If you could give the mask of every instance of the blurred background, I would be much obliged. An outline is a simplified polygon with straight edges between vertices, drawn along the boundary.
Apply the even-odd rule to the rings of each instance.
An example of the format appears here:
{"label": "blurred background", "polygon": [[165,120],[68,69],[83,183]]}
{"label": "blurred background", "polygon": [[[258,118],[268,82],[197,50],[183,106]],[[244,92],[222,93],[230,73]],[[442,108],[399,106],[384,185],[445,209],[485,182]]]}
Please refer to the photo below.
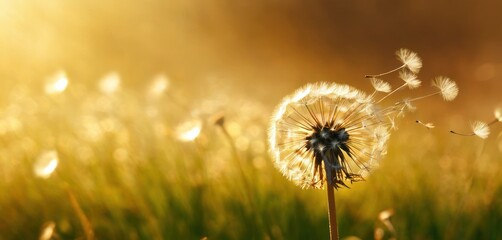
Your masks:
{"label": "blurred background", "polygon": [[[431,92],[430,80],[437,75],[447,75],[458,83],[461,92],[454,102],[443,102],[439,96],[417,103],[418,109],[400,121],[400,127],[391,138],[388,155],[369,180],[337,193],[341,237],[379,238],[424,239],[494,239],[502,234],[498,225],[502,219],[502,184],[501,171],[502,141],[500,124],[492,124],[492,133],[487,140],[450,135],[450,128],[467,133],[472,120],[492,121],[494,109],[501,104],[502,74],[502,31],[500,27],[502,2],[490,1],[321,1],[310,3],[299,1],[155,1],[18,1],[0,0],[0,216],[0,239],[90,239],[92,234],[101,239],[290,239],[328,239],[328,230],[324,191],[300,190],[281,176],[266,153],[266,132],[269,116],[282,97],[308,82],[324,81],[348,84],[369,92],[372,88],[363,75],[383,72],[399,65],[393,53],[401,47],[416,51],[425,63],[419,78],[424,81],[422,89],[398,93],[394,102],[405,96],[419,96]],[[436,128],[428,130],[414,123],[416,119],[435,123]],[[393,228],[389,228],[388,219],[378,215],[391,212]],[[400,80],[391,75],[387,80],[397,87]]]}

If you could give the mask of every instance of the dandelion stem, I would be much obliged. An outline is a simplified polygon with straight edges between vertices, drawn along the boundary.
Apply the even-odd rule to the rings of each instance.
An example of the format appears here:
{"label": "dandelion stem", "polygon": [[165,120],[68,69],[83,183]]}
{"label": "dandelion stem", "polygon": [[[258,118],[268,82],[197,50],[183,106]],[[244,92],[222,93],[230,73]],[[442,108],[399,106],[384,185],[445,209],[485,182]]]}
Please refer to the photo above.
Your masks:
{"label": "dandelion stem", "polygon": [[379,74],[373,75],[365,75],[365,78],[372,78],[379,77],[395,72],[407,66],[406,65],[406,64],[403,65],[395,69],[391,70],[390,71]]}
{"label": "dandelion stem", "polygon": [[467,134],[463,133],[459,133],[452,130],[450,130],[450,133],[462,136],[474,136],[475,134],[476,133],[471,133]]}
{"label": "dandelion stem", "polygon": [[414,99],[409,99],[409,102],[420,100],[428,97],[436,95],[441,93],[441,91],[437,92],[436,92],[429,94],[419,97],[413,98]]}
{"label": "dandelion stem", "polygon": [[337,240],[339,239],[337,223],[336,212],[335,195],[334,191],[334,187],[328,184],[327,187],[328,208],[329,226],[330,224],[329,230],[330,228],[330,239],[333,240]]}
{"label": "dandelion stem", "polygon": [[379,103],[391,95],[397,91],[401,89],[408,84],[404,84],[394,90],[383,97],[378,101],[375,103]]}

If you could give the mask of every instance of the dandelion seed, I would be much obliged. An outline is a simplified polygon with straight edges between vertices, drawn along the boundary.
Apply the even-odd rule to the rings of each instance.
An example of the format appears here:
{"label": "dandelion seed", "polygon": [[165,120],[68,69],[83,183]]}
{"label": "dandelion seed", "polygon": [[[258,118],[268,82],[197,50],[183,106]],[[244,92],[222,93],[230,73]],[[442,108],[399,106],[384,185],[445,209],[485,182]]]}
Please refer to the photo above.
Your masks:
{"label": "dandelion seed", "polygon": [[270,151],[274,159],[275,166],[289,179],[303,188],[322,188],[325,182],[336,188],[346,185],[345,181],[355,182],[363,180],[363,175],[372,168],[384,152],[388,138],[388,122],[380,118],[380,114],[368,114],[367,107],[373,103],[365,94],[351,87],[344,85],[320,83],[321,84],[309,84],[299,89],[295,93],[284,98],[282,102],[276,109],[272,119],[269,131],[269,141]]}
{"label": "dandelion seed", "polygon": [[398,71],[402,69],[406,69],[410,71],[415,74],[417,74],[420,70],[422,66],[422,62],[421,60],[416,53],[411,51],[407,49],[399,49],[396,53],[398,59],[403,65],[389,71],[380,74],[372,75],[366,75],[365,78],[373,78],[382,76]]}
{"label": "dandelion seed", "polygon": [[58,165],[58,161],[59,161],[57,152],[53,150],[49,151],[46,151],[41,154],[37,159],[34,165],[34,174],[38,177],[43,178],[45,179],[50,177],[53,172],[54,172]]}
{"label": "dandelion seed", "polygon": [[450,132],[457,135],[466,136],[477,136],[483,139],[485,139],[489,136],[490,132],[489,126],[485,122],[479,121],[475,121],[471,123],[471,127],[472,133],[469,134],[459,133],[455,131],[451,130]]}
{"label": "dandelion seed", "polygon": [[427,129],[431,129],[435,127],[433,123],[425,123],[419,120],[416,120],[416,124],[417,123],[427,128]]}
{"label": "dandelion seed", "polygon": [[440,76],[436,78],[433,81],[432,85],[440,90],[440,92],[442,96],[445,101],[451,101],[457,97],[459,91],[456,83],[447,77],[443,76]]}
{"label": "dandelion seed", "polygon": [[389,83],[383,81],[383,80],[375,78],[371,78],[370,80],[373,87],[374,87],[375,91],[379,92],[383,92],[388,93],[391,91],[391,87]]}
{"label": "dandelion seed", "polygon": [[67,87],[69,82],[65,72],[64,71],[60,71],[48,79],[45,85],[45,92],[48,94],[54,94],[61,93],[65,91]]}
{"label": "dandelion seed", "polygon": [[417,75],[414,74],[406,71],[400,71],[399,73],[399,77],[403,80],[410,89],[414,89],[420,87],[421,83],[421,81],[417,79]]}
{"label": "dandelion seed", "polygon": [[419,72],[422,66],[422,60],[418,57],[417,53],[411,51],[407,49],[402,48],[397,51],[396,54],[399,60],[403,63],[406,68],[415,74]]}
{"label": "dandelion seed", "polygon": [[479,121],[474,121],[471,125],[472,130],[475,135],[483,139],[485,139],[489,136],[490,132],[490,130],[488,126],[485,122]]}
{"label": "dandelion seed", "polygon": [[201,131],[202,126],[202,122],[197,119],[189,121],[185,122],[178,126],[177,131],[176,129],[178,139],[181,141],[187,142],[195,140],[199,135]]}

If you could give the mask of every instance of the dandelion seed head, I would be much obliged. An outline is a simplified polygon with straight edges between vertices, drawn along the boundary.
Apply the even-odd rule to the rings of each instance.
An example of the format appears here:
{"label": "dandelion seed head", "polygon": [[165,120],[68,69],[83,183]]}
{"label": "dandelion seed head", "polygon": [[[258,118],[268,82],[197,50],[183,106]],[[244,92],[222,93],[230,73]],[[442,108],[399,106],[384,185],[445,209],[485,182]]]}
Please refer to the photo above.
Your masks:
{"label": "dandelion seed head", "polygon": [[447,77],[443,76],[438,76],[440,77],[435,78],[432,83],[433,86],[439,89],[442,96],[445,101],[451,101],[457,97],[459,90],[456,83]]}
{"label": "dandelion seed head", "polygon": [[380,79],[375,78],[371,78],[370,80],[373,87],[374,87],[375,91],[380,92],[388,93],[392,90],[390,84]]}
{"label": "dandelion seed head", "polygon": [[471,124],[471,128],[474,134],[479,137],[483,139],[485,139],[489,136],[490,132],[489,126],[484,122],[480,121],[475,121]]}
{"label": "dandelion seed head", "polygon": [[334,187],[346,186],[345,181],[362,181],[361,173],[371,168],[380,158],[385,149],[389,134],[386,125],[377,114],[368,114],[368,110],[374,103],[362,92],[349,86],[332,83],[317,83],[304,86],[291,95],[285,97],[281,103],[277,106],[272,118],[269,130],[269,148],[275,165],[287,178],[303,188],[322,188],[325,182]]}
{"label": "dandelion seed head", "polygon": [[407,69],[416,74],[417,73],[419,72],[422,66],[422,61],[418,55],[416,55],[418,54],[407,49],[402,48],[397,51],[396,54],[399,60],[405,65]]}
{"label": "dandelion seed head", "polygon": [[407,86],[411,89],[414,89],[420,87],[421,83],[422,82],[418,79],[416,74],[406,71],[400,71],[399,73],[399,77],[404,81],[405,81]]}

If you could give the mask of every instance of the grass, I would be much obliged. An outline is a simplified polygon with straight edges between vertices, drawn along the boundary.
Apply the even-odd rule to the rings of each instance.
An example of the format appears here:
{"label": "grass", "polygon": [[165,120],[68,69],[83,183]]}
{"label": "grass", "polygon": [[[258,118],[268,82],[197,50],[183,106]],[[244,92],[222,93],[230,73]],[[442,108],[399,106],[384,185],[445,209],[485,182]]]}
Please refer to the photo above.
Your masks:
{"label": "grass", "polygon": [[[249,99],[235,97],[232,101],[217,102],[202,98],[194,99],[186,92],[170,90],[159,98],[150,98],[138,90],[124,88],[112,94],[105,94],[75,83],[61,94],[47,95],[34,88],[18,86],[1,100],[0,199],[0,239],[37,239],[46,223],[53,221],[55,225],[56,239],[85,239],[86,232],[68,193],[74,197],[92,228],[97,239],[242,239],[329,239],[327,208],[324,190],[301,190],[285,179],[274,167],[266,152],[267,119],[274,104],[261,105]],[[381,211],[391,208],[396,212],[391,219],[399,239],[494,239],[502,234],[499,224],[502,219],[502,186],[500,152],[501,137],[495,133],[485,141],[452,135],[438,129],[429,130],[413,125],[414,120],[405,118],[401,128],[391,136],[388,154],[368,181],[351,185],[352,189],[341,189],[336,194],[340,237],[356,236],[362,239],[372,239],[375,227],[384,227],[377,217]],[[53,149],[59,153],[59,166],[47,180],[33,174],[33,166],[41,152]],[[194,141],[184,142],[178,140],[177,125],[194,118],[203,120],[201,133]],[[209,119],[223,108],[228,136]],[[384,238],[392,237],[386,230]]]}

